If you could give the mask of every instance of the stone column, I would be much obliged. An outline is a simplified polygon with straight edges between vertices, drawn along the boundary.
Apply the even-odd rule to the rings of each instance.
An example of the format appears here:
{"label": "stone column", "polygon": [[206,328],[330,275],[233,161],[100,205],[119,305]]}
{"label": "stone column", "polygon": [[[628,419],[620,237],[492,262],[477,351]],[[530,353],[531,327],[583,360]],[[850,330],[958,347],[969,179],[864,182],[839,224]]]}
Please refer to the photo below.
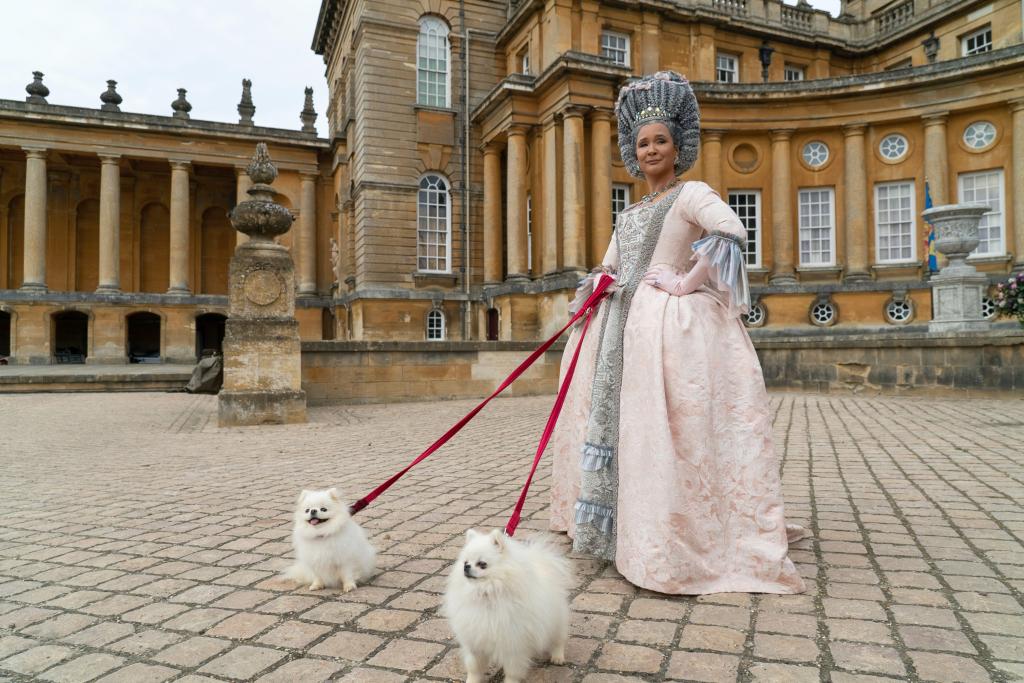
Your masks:
{"label": "stone column", "polygon": [[23,282],[21,288],[27,290],[45,291],[47,287],[46,282],[47,218],[47,187],[46,148],[22,147],[26,154],[26,179],[25,194]]}
{"label": "stone column", "polygon": [[[235,167],[236,179],[236,205],[248,200],[249,199],[248,190],[252,186],[252,182],[244,167]],[[236,231],[236,245],[243,244],[249,237],[240,231]]]}
{"label": "stone column", "polygon": [[526,126],[513,124],[508,131],[507,174],[507,213],[506,218],[507,240],[507,270],[509,279],[522,279],[530,277],[527,265],[527,227],[526,223],[527,161]]}
{"label": "stone column", "polygon": [[1024,98],[1010,102],[1012,121],[1011,183],[1006,186],[1013,188],[1013,192],[1014,258],[1014,271],[1024,271]]}
{"label": "stone column", "polygon": [[484,283],[499,283],[502,279],[502,199],[501,176],[501,148],[491,142],[484,147],[484,232],[483,239],[484,261]]}
{"label": "stone column", "polygon": [[792,208],[790,155],[790,142],[793,130],[776,130],[771,132],[772,158],[772,232],[773,267],[769,280],[770,284],[788,285],[796,283],[794,267],[794,228]]}
{"label": "stone column", "polygon": [[120,235],[120,155],[100,155],[101,170],[99,220],[99,282],[97,292],[120,292],[120,259],[119,255]]}
{"label": "stone column", "polygon": [[925,143],[924,156],[925,176],[928,183],[933,204],[935,206],[948,204],[950,200],[948,177],[948,161],[946,131],[948,111],[923,116],[924,134]]}
{"label": "stone column", "polygon": [[557,140],[559,115],[554,115],[543,124],[543,148],[544,152],[543,183],[543,238],[542,261],[545,274],[553,274],[558,272],[558,244],[559,240],[558,227],[559,222],[558,199],[559,180],[557,158]]}
{"label": "stone column", "polygon": [[585,229],[586,211],[584,191],[584,125],[583,116],[586,111],[585,107],[569,106],[563,114],[563,162],[562,167],[563,189],[563,268],[568,271],[586,271],[586,236]]}
{"label": "stone column", "polygon": [[867,214],[867,199],[865,152],[865,124],[852,124],[842,128],[844,139],[844,179],[845,253],[845,281],[850,282],[869,280],[870,276],[868,269],[868,244],[869,224]]}
{"label": "stone column", "polygon": [[189,161],[171,160],[171,192],[169,250],[169,275],[170,283],[169,294],[186,295],[190,294],[189,274],[190,238],[189,230],[190,200],[189,173],[190,165]]}
{"label": "stone column", "polygon": [[591,114],[591,158],[589,164],[591,171],[591,244],[590,263],[584,265],[591,266],[599,264],[609,244],[612,233],[611,198],[611,126],[612,112],[598,109]]}
{"label": "stone column", "polygon": [[722,185],[721,146],[723,131],[719,130],[701,130],[702,146],[700,155],[703,159],[702,165],[703,179],[707,184],[720,193],[723,193]]}
{"label": "stone column", "polygon": [[316,185],[317,175],[302,173],[300,177],[301,184],[298,244],[299,280],[298,297],[314,297],[317,291],[316,274]]}

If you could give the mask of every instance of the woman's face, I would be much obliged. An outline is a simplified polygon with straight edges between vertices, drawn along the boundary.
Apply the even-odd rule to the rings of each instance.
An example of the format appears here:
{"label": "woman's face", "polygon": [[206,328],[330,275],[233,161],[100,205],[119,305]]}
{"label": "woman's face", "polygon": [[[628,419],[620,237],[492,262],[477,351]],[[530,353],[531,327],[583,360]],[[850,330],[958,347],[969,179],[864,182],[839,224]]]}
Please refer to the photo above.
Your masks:
{"label": "woman's face", "polygon": [[641,170],[647,178],[658,178],[668,175],[674,175],[674,165],[677,153],[673,140],[667,125],[661,122],[652,122],[641,127],[637,133],[636,152]]}

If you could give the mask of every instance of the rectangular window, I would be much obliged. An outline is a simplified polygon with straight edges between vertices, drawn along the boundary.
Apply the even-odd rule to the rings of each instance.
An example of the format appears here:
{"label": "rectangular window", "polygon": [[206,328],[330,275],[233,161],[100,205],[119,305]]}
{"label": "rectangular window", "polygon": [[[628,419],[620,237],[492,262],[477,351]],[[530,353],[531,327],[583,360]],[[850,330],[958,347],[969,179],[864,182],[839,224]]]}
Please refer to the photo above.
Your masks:
{"label": "rectangular window", "polygon": [[811,188],[799,190],[799,228],[800,266],[830,266],[835,264],[835,225],[834,192],[833,188]]}
{"label": "rectangular window", "polygon": [[450,273],[451,224],[450,197],[446,181],[438,175],[431,174],[424,177],[419,184],[417,219],[417,269],[421,272]]}
{"label": "rectangular window", "polygon": [[630,37],[626,34],[609,31],[602,31],[600,39],[600,44],[601,56],[611,60],[615,63],[621,65],[626,66],[630,66]]}
{"label": "rectangular window", "polygon": [[1003,171],[999,169],[980,172],[959,174],[958,179],[960,203],[989,206],[990,211],[983,216],[979,225],[980,244],[971,255],[1004,255],[1006,250],[1003,227],[1004,223],[1003,210]]}
{"label": "rectangular window", "polygon": [[630,192],[631,186],[627,184],[613,184],[612,189],[612,220],[613,226],[617,225],[619,215],[630,205]]}
{"label": "rectangular window", "polygon": [[738,68],[739,58],[735,55],[724,53],[717,53],[716,58],[716,81],[726,83],[734,83],[739,82],[739,75]]}
{"label": "rectangular window", "polygon": [[784,81],[801,81],[805,80],[805,67],[791,64],[785,64],[784,69]]}
{"label": "rectangular window", "polygon": [[527,46],[518,54],[518,58],[520,69],[520,73],[525,74],[530,74],[529,46]]}
{"label": "rectangular window", "polygon": [[746,264],[751,267],[759,267],[761,263],[761,193],[757,190],[745,190],[741,191],[729,191],[728,196],[728,204],[737,215],[746,229],[746,243],[745,248]]}
{"label": "rectangular window", "polygon": [[875,189],[876,254],[878,263],[897,263],[914,261],[916,257],[914,192],[914,182],[893,182],[876,184]]}
{"label": "rectangular window", "polygon": [[967,56],[978,54],[993,50],[992,33],[990,25],[961,37],[962,55]]}

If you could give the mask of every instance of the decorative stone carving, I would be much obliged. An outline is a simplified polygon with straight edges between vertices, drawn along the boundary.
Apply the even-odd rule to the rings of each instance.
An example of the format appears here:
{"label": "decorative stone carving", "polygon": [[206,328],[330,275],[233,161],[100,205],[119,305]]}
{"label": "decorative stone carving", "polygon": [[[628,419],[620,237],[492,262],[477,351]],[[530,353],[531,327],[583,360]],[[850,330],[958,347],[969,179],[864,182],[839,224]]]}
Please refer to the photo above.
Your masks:
{"label": "decorative stone carving", "polygon": [[174,112],[172,116],[179,119],[187,120],[190,118],[189,113],[192,109],[192,105],[186,99],[187,90],[183,88],[177,88],[178,98],[171,103],[171,107]]}
{"label": "decorative stone carving", "polygon": [[49,89],[42,82],[44,75],[41,71],[33,71],[33,81],[29,84],[25,88],[29,95],[26,99],[26,102],[32,104],[49,104],[45,98],[50,94]]}
{"label": "decorative stone carving", "polygon": [[340,250],[337,241],[332,237],[330,240],[330,260],[332,267],[332,273],[334,277],[332,287],[338,287],[341,280],[340,263]]}
{"label": "decorative stone carving", "polygon": [[989,326],[982,313],[982,300],[988,285],[986,276],[977,272],[973,265],[967,263],[966,258],[979,244],[978,226],[983,215],[989,211],[989,207],[970,205],[944,205],[925,210],[922,215],[935,229],[936,237],[935,244],[938,251],[947,257],[948,263],[929,281],[933,294],[933,314],[928,331],[944,333],[987,330]]}
{"label": "decorative stone carving", "polygon": [[250,199],[238,204],[230,213],[231,224],[250,238],[237,246],[229,268],[229,316],[226,323],[224,343],[224,387],[219,395],[218,416],[220,426],[293,423],[306,421],[306,398],[301,386],[301,350],[295,311],[295,292],[294,265],[287,249],[274,241],[274,237],[287,232],[293,220],[289,210],[274,201],[276,193],[270,185],[278,175],[264,143],[258,143],[256,154],[246,170],[254,184],[247,190]]}
{"label": "decorative stone carving", "polygon": [[240,117],[238,124],[245,126],[253,126],[253,118],[255,111],[255,107],[251,95],[251,88],[252,82],[248,79],[243,79],[242,82],[243,89],[242,90],[241,100],[237,106]]}
{"label": "decorative stone carving", "polygon": [[314,109],[313,98],[313,87],[305,87],[305,94],[304,105],[300,115],[300,119],[303,124],[301,130],[305,133],[310,133],[315,135],[317,132],[314,124],[318,115]]}
{"label": "decorative stone carving", "polygon": [[115,112],[121,112],[119,106],[124,99],[116,92],[117,81],[113,80],[107,80],[107,90],[100,94],[100,99],[103,103],[100,108],[102,111]]}

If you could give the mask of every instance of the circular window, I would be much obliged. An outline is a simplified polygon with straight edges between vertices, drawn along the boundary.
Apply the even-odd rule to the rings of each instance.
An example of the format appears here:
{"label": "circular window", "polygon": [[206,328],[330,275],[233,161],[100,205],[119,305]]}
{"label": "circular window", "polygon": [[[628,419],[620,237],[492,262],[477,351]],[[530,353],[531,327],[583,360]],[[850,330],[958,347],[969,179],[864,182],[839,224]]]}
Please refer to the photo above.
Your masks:
{"label": "circular window", "polygon": [[988,296],[983,296],[981,303],[982,315],[984,319],[992,320],[997,317],[998,313],[994,300]]}
{"label": "circular window", "polygon": [[751,305],[749,312],[741,316],[744,323],[747,327],[760,327],[765,324],[767,316],[766,308],[763,303],[758,302]]}
{"label": "circular window", "polygon": [[883,138],[879,146],[879,151],[883,158],[892,161],[900,159],[907,153],[909,146],[907,139],[903,135],[897,134],[890,134]]}
{"label": "circular window", "polygon": [[912,303],[909,299],[900,299],[902,300],[891,299],[887,304],[885,308],[885,315],[888,321],[892,324],[905,324],[910,322],[914,316],[914,311]]}
{"label": "circular window", "polygon": [[979,150],[987,147],[993,143],[996,137],[996,128],[992,123],[985,121],[980,121],[970,124],[965,130],[963,136],[964,143],[971,149]]}
{"label": "circular window", "polygon": [[803,149],[802,154],[803,159],[807,165],[813,168],[818,168],[824,165],[829,159],[829,148],[824,142],[818,141],[813,141],[806,144]]}
{"label": "circular window", "polygon": [[837,317],[837,313],[835,305],[828,301],[815,303],[810,310],[810,319],[812,323],[818,326],[829,326],[835,324]]}

